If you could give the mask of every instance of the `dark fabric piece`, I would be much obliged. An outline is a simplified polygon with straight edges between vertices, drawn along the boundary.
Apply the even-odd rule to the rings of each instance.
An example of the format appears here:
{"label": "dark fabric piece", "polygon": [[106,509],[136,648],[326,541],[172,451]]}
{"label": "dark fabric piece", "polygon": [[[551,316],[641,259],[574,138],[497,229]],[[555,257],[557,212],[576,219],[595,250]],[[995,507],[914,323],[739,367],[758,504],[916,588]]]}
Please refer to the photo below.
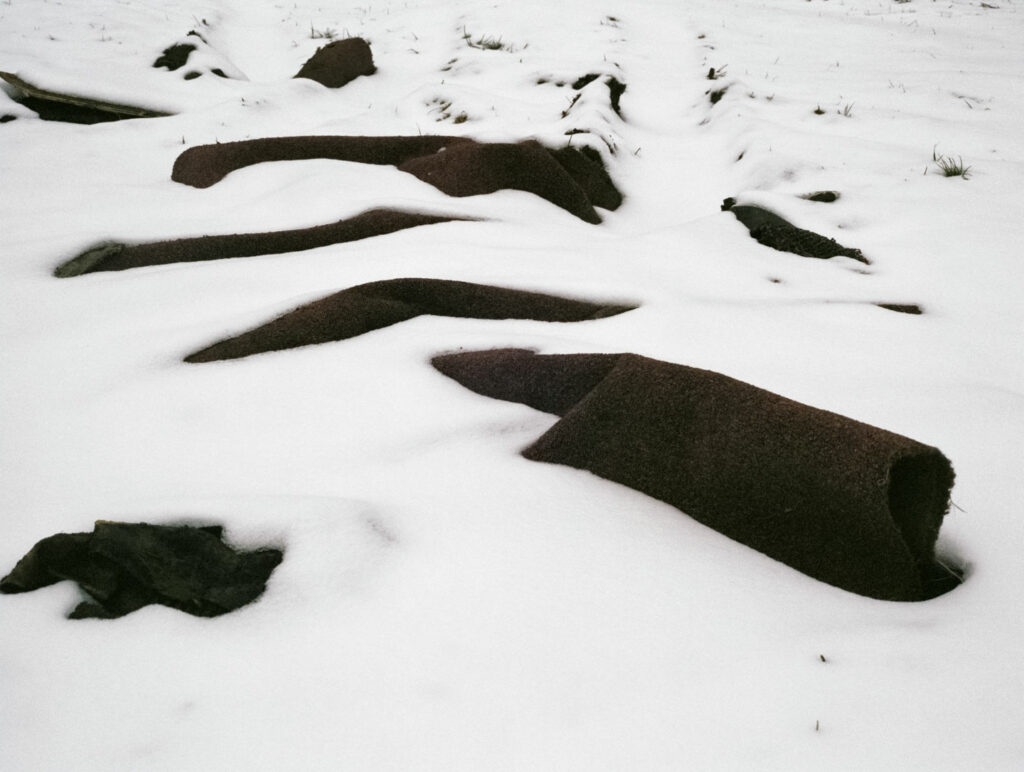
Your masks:
{"label": "dark fabric piece", "polygon": [[131,245],[114,242],[106,242],[92,247],[56,268],[53,274],[61,279],[99,271],[115,271],[154,265],[287,253],[358,240],[424,225],[455,221],[463,218],[440,215],[432,215],[377,208],[331,224],[301,229],[260,233],[217,235]]}
{"label": "dark fabric piece", "polygon": [[165,68],[171,71],[176,71],[186,64],[192,52],[196,50],[197,46],[191,43],[177,43],[163,50],[161,54],[152,64],[152,68]]}
{"label": "dark fabric piece", "polygon": [[154,602],[198,616],[214,617],[255,601],[264,591],[269,576],[284,556],[277,548],[240,553],[222,542],[222,527],[167,526],[97,521],[93,533],[56,534],[37,543],[0,582],[0,593],[28,592],[64,580],[73,580],[94,599],[79,604],[69,618],[117,618]]}
{"label": "dark fabric piece", "polygon": [[347,339],[423,315],[487,319],[530,319],[553,322],[573,322],[606,317],[632,310],[632,306],[598,304],[549,295],[457,281],[414,278],[405,278],[370,283],[353,287],[300,307],[254,329],[214,344],[185,358],[186,362],[197,363],[245,357],[253,354]]}
{"label": "dark fabric piece", "polygon": [[595,224],[601,222],[584,191],[541,144],[531,140],[519,143],[504,143],[488,144],[464,142],[452,145],[443,151],[409,160],[397,167],[438,188],[447,195],[459,197],[487,194],[503,189],[514,189],[533,193],[566,210],[587,222]]}
{"label": "dark fabric piece", "polygon": [[203,189],[215,184],[231,172],[256,163],[320,158],[393,166],[412,174],[451,196],[480,195],[503,189],[516,189],[534,193],[590,223],[601,222],[593,205],[614,209],[621,203],[621,196],[604,169],[596,150],[587,154],[574,150],[549,151],[534,140],[518,143],[477,143],[473,139],[445,136],[387,137],[302,136],[258,139],[189,148],[179,155],[172,170],[172,180]]}
{"label": "dark fabric piece", "polygon": [[0,71],[0,79],[14,87],[18,93],[18,101],[34,110],[45,120],[63,121],[77,123],[92,123],[129,118],[158,117],[169,114],[131,105],[116,104],[74,94],[57,92],[43,89],[13,73]]}
{"label": "dark fabric piece", "polygon": [[412,158],[433,153],[455,143],[473,141],[464,138],[435,135],[421,136],[368,137],[354,136],[305,136],[266,138],[191,147],[181,153],[173,165],[172,180],[198,188],[206,188],[218,182],[231,172],[257,163],[294,160],[328,159],[382,165],[399,165]]}
{"label": "dark fabric piece", "polygon": [[722,205],[722,210],[731,211],[759,243],[777,250],[814,258],[827,258],[837,256],[846,256],[866,264],[871,264],[859,249],[844,247],[834,240],[811,231],[798,228],[776,214],[759,206],[747,205],[737,205],[734,199],[726,198]]}
{"label": "dark fabric piece", "polygon": [[300,70],[294,77],[311,79],[331,88],[337,88],[345,85],[361,75],[371,75],[376,71],[370,46],[364,39],[355,37],[334,41],[318,49],[311,58],[304,63]]}
{"label": "dark fabric piece", "polygon": [[524,350],[496,350],[439,356],[432,361],[437,369],[478,393],[527,404],[564,417],[522,453],[526,458],[582,468],[667,502],[714,529],[824,582],[873,598],[904,601],[921,600],[950,588],[934,578],[951,576],[934,562],[934,544],[947,507],[954,476],[950,463],[937,448],[828,412],[804,405],[720,374],[629,354],[540,356]]}

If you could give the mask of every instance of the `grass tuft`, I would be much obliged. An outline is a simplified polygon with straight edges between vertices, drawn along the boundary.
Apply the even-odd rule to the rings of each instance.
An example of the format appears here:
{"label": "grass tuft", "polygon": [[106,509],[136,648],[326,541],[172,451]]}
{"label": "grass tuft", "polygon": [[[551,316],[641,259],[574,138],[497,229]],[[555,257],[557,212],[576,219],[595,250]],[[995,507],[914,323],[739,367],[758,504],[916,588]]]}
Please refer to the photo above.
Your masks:
{"label": "grass tuft", "polygon": [[937,145],[933,149],[933,161],[939,169],[944,177],[960,177],[964,179],[969,179],[969,173],[972,167],[965,165],[961,156],[954,157],[937,153]]}

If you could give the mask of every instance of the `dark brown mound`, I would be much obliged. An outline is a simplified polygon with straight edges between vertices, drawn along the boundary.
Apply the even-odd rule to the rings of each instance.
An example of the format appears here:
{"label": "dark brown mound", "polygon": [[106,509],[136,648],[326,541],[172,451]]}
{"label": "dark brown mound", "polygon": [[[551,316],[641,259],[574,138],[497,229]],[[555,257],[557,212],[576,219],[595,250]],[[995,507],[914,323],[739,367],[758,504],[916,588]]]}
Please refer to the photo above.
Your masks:
{"label": "dark brown mound", "polygon": [[934,543],[947,508],[954,475],[951,465],[939,450],[881,429],[799,403],[720,374],[629,354],[540,356],[524,350],[509,349],[438,356],[432,362],[437,369],[480,394],[526,404],[564,417],[522,453],[528,459],[569,465],[624,484],[669,503],[716,530],[820,580],[868,597],[906,601],[926,599],[949,589],[957,580],[934,561]]}
{"label": "dark brown mound", "polygon": [[601,221],[584,191],[569,174],[541,144],[530,140],[525,142],[488,144],[465,142],[451,145],[443,151],[409,160],[397,167],[438,188],[447,195],[458,197],[486,194],[503,189],[514,189],[533,193],[564,209],[586,221],[595,224]]}
{"label": "dark brown mound", "polygon": [[239,358],[259,353],[347,339],[423,315],[486,319],[529,319],[552,322],[573,322],[608,317],[631,310],[634,306],[598,304],[549,295],[457,281],[410,278],[369,283],[353,287],[300,307],[252,330],[214,344],[185,358],[186,362],[194,363]]}
{"label": "dark brown mound", "polygon": [[728,198],[723,201],[722,210],[732,212],[742,224],[748,228],[752,237],[762,244],[777,250],[814,258],[827,258],[837,256],[847,256],[865,264],[871,264],[859,249],[844,247],[832,239],[810,231],[798,228],[780,216],[762,207],[751,205],[737,205],[734,198]]}
{"label": "dark brown mound", "polygon": [[300,70],[294,77],[311,79],[331,88],[337,88],[345,85],[361,75],[371,75],[376,71],[370,46],[364,39],[355,37],[335,41],[318,49],[311,58],[304,63]]}
{"label": "dark brown mound", "polygon": [[148,266],[284,253],[305,250],[377,236],[413,227],[465,219],[451,216],[424,214],[385,209],[376,209],[330,224],[306,228],[273,232],[205,236],[132,245],[115,242],[107,242],[94,246],[56,268],[53,274],[61,279],[99,271],[115,271]]}
{"label": "dark brown mound", "polygon": [[284,556],[277,548],[240,553],[222,542],[222,527],[165,526],[97,521],[93,533],[60,533],[38,542],[0,582],[0,593],[27,592],[65,580],[75,580],[94,600],[79,604],[69,618],[117,618],[154,602],[198,616],[214,617],[255,601],[263,592],[269,576]]}
{"label": "dark brown mound", "polygon": [[393,165],[453,196],[479,195],[509,188],[535,193],[591,223],[600,222],[593,205],[614,209],[621,203],[621,197],[604,168],[595,150],[587,154],[574,150],[549,151],[537,142],[483,144],[467,138],[443,136],[383,137],[302,136],[261,139],[192,147],[177,156],[172,172],[173,181],[201,188],[209,187],[237,169],[263,162],[321,158],[382,165]]}

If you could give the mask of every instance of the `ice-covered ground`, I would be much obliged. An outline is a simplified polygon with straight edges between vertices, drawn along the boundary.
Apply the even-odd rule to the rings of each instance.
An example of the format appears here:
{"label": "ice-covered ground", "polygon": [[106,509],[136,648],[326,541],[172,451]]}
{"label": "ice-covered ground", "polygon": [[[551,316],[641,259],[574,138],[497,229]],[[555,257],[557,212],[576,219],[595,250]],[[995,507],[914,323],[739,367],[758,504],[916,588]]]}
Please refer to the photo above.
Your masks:
{"label": "ice-covered ground", "polygon": [[[65,620],[79,592],[68,584],[0,599],[0,767],[5,770],[364,769],[1018,769],[1024,766],[1023,521],[1019,513],[1024,405],[1021,244],[1024,240],[1024,23],[1020,1],[663,0],[484,3],[426,0],[326,3],[5,0],[0,6],[0,69],[103,99],[177,111],[172,117],[85,126],[41,121],[1,94],[1,171],[0,574],[47,534],[91,530],[93,519],[223,522],[238,545],[283,544],[286,554],[261,601],[218,619],[199,619],[154,605],[114,622]],[[958,470],[953,507],[940,533],[939,554],[967,567],[967,581],[952,593],[919,605],[872,601],[817,582],[701,526],[667,505],[583,471],[528,462],[517,453],[557,419],[469,392],[428,365],[434,353],[510,345],[557,353],[628,351],[717,371],[940,447]],[[465,134],[478,139],[565,142],[568,129],[603,154],[627,201],[594,227],[522,191],[455,200],[395,169],[322,160],[251,166],[202,191],[171,182],[169,168],[184,145],[289,134]],[[641,305],[627,315],[575,324],[423,317],[342,342],[214,364],[184,365],[181,356],[308,300],[363,282],[409,276],[449,278]],[[299,253],[54,279],[54,266],[100,239],[138,240],[318,225],[379,205],[487,217]],[[726,195],[769,207],[804,227],[862,249],[872,262],[806,259],[761,247],[720,203]],[[337,90],[290,78],[330,32],[368,38],[379,71]],[[195,28],[245,82],[150,69],[160,52]],[[970,178],[942,177],[932,155],[964,159]],[[625,82],[621,119],[610,107],[604,75]],[[871,302],[920,303],[920,317],[883,310]],[[800,198],[819,189],[842,192],[831,205]],[[576,93],[570,83],[589,72],[604,76]]]}

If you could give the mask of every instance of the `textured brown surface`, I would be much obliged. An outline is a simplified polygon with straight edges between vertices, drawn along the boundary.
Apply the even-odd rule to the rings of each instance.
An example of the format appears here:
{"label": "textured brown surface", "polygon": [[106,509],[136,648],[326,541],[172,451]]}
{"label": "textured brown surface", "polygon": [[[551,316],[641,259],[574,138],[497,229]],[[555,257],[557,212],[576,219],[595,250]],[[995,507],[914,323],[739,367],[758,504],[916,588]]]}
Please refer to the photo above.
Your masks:
{"label": "textured brown surface", "polygon": [[714,529],[822,581],[873,598],[908,601],[926,599],[949,589],[957,580],[935,567],[933,547],[948,504],[954,474],[949,462],[938,449],[830,412],[804,405],[720,374],[628,354],[540,356],[524,350],[508,349],[439,356],[432,361],[437,369],[480,394],[523,403],[564,417],[522,453],[526,458],[582,468],[667,502]]}
{"label": "textured brown surface", "polygon": [[169,606],[198,616],[217,616],[252,602],[262,594],[270,574],[283,558],[281,550],[269,549],[240,553],[223,543],[221,527],[168,526],[98,521],[92,533],[60,533],[39,541],[0,582],[0,593],[28,592],[64,580],[75,580],[93,599],[82,603],[70,614],[71,618],[116,618],[153,603]]}
{"label": "textured brown surface", "polygon": [[338,243],[354,241],[418,226],[453,221],[461,218],[382,209],[375,209],[331,224],[300,229],[272,232],[205,236],[132,245],[110,242],[95,246],[57,267],[54,273],[58,278],[68,278],[91,272],[116,271],[148,266],[284,253],[311,249]]}
{"label": "textured brown surface", "polygon": [[802,256],[822,259],[837,256],[845,256],[866,264],[871,264],[859,249],[845,247],[832,239],[808,230],[798,228],[780,216],[762,207],[751,205],[737,205],[734,199],[726,198],[722,205],[722,211],[731,211],[742,224],[747,227],[752,237],[760,243],[771,248]]}
{"label": "textured brown surface", "polygon": [[371,75],[376,71],[370,46],[364,39],[355,37],[334,41],[318,49],[310,59],[305,62],[300,70],[294,77],[311,79],[328,87],[335,88],[343,86],[361,75]]}
{"label": "textured brown surface", "polygon": [[549,295],[457,281],[412,278],[404,278],[370,283],[353,287],[300,307],[252,330],[214,344],[187,357],[185,361],[196,363],[244,357],[258,353],[346,339],[422,315],[431,315],[487,319],[530,319],[553,322],[572,322],[607,317],[631,310],[631,306],[600,304]]}
{"label": "textured brown surface", "polygon": [[452,196],[480,195],[503,189],[516,189],[533,193],[591,223],[601,222],[593,206],[615,209],[623,200],[604,168],[598,152],[565,148],[552,152],[533,140],[516,143],[479,143],[471,139],[447,136],[383,137],[342,136],[300,136],[259,139],[192,147],[180,153],[171,172],[174,181],[200,188],[209,187],[237,169],[264,162],[321,158],[354,162],[396,166]]}

